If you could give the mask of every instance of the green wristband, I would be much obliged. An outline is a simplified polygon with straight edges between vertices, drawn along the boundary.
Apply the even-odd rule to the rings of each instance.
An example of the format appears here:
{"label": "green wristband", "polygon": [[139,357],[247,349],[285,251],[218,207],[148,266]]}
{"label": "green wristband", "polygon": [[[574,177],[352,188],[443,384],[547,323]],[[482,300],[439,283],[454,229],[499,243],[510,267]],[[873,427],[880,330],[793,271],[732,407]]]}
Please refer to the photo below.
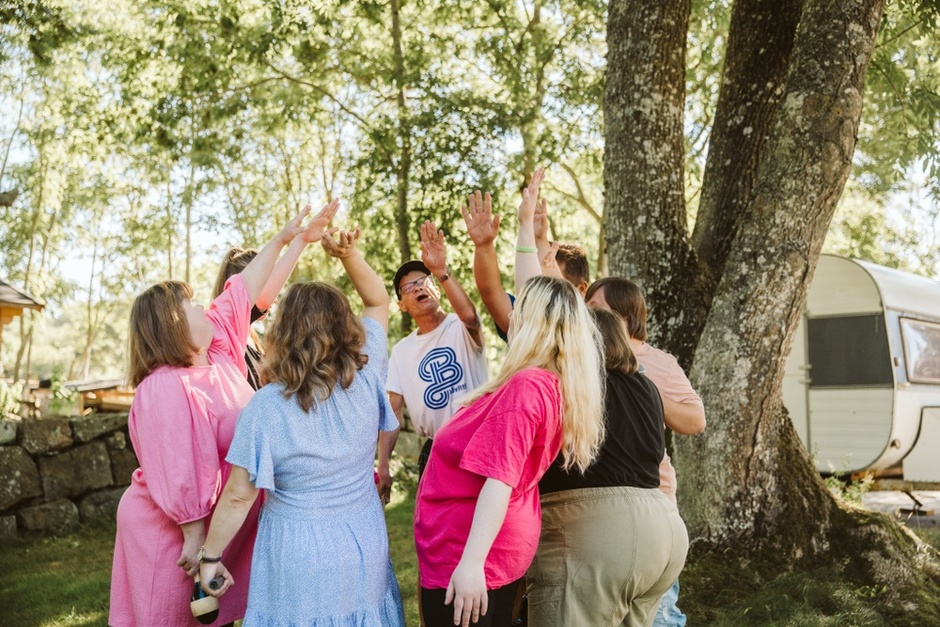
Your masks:
{"label": "green wristband", "polygon": [[538,252],[536,247],[525,246],[521,246],[517,245],[515,249],[519,252],[526,253],[536,253]]}

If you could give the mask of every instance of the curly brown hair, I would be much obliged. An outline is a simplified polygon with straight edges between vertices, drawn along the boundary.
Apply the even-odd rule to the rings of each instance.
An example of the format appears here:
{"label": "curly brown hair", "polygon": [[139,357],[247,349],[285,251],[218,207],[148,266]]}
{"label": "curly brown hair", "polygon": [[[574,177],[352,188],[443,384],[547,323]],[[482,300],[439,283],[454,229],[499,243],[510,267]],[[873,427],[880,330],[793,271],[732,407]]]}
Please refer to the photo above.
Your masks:
{"label": "curly brown hair", "polygon": [[368,356],[361,352],[365,342],[365,331],[360,320],[354,315],[345,294],[333,286],[320,282],[293,284],[279,302],[276,319],[266,334],[266,348],[261,374],[265,382],[278,382],[283,384],[285,397],[294,396],[301,407],[308,412],[316,403],[326,401],[337,385],[347,388],[352,384],[356,373],[368,362]]}

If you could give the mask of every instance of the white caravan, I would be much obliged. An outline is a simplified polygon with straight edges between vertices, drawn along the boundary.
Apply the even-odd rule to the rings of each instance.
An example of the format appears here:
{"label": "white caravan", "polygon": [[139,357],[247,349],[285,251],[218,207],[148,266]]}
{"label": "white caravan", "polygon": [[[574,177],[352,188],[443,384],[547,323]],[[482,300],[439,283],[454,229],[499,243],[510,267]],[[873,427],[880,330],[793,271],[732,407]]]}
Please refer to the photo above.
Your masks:
{"label": "white caravan", "polygon": [[901,463],[906,481],[940,482],[940,281],[857,260],[822,254],[809,290],[805,310],[787,363],[782,397],[799,435],[822,472],[848,472],[885,469]]}

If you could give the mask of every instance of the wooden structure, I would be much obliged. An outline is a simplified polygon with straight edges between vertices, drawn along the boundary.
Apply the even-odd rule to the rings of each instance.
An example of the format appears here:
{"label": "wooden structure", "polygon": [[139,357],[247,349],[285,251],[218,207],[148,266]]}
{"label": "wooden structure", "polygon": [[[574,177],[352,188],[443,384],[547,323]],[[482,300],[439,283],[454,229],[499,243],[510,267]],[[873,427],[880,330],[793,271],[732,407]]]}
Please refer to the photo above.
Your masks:
{"label": "wooden structure", "polygon": [[40,311],[45,307],[45,303],[40,299],[38,299],[0,279],[0,351],[2,351],[2,335],[3,327],[12,321],[13,318],[21,314],[24,309],[31,309],[36,311]]}

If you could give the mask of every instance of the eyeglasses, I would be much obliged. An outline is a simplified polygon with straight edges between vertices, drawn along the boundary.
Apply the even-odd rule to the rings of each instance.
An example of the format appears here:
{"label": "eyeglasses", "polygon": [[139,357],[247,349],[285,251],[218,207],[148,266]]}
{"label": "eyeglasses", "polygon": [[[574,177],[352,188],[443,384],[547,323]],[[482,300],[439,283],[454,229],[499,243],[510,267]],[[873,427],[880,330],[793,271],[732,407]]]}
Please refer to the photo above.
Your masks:
{"label": "eyeglasses", "polygon": [[407,295],[422,287],[427,286],[431,278],[428,274],[422,278],[408,282],[399,284],[399,293],[402,295]]}

